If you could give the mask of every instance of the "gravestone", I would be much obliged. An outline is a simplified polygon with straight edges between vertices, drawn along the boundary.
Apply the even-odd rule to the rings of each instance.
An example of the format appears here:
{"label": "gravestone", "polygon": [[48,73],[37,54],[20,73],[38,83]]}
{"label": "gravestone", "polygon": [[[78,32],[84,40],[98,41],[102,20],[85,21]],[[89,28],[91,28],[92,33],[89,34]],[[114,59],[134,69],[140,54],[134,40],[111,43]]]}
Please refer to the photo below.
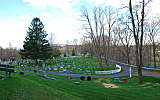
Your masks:
{"label": "gravestone", "polygon": [[66,69],[63,69],[64,72],[66,72]]}
{"label": "gravestone", "polygon": [[88,70],[86,70],[86,73],[90,73],[90,71]]}
{"label": "gravestone", "polygon": [[42,66],[45,71],[45,64],[43,62]]}
{"label": "gravestone", "polygon": [[38,76],[42,77],[46,77],[46,73],[45,72],[40,70],[41,71],[38,71],[37,75],[38,73]]}
{"label": "gravestone", "polygon": [[53,69],[56,71],[59,69],[55,68]]}
{"label": "gravestone", "polygon": [[74,82],[74,84],[79,85],[80,85],[80,82]]}
{"label": "gravestone", "polygon": [[70,72],[70,70],[66,70],[66,73],[69,74]]}
{"label": "gravestone", "polygon": [[120,82],[120,78],[116,78],[115,77],[114,82]]}
{"label": "gravestone", "polygon": [[62,72],[64,71],[60,71],[58,72]]}
{"label": "gravestone", "polygon": [[51,71],[51,66],[48,66],[48,70]]}
{"label": "gravestone", "polygon": [[123,78],[122,80],[124,83],[128,82],[128,79],[127,78]]}
{"label": "gravestone", "polygon": [[47,79],[56,80],[56,78],[52,78],[46,77]]}

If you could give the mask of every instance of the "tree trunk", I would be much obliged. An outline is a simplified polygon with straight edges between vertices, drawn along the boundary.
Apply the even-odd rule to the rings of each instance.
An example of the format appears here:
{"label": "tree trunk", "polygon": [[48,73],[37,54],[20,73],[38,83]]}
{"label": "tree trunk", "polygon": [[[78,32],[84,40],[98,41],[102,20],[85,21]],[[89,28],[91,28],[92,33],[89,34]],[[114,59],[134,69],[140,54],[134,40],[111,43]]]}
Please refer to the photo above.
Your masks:
{"label": "tree trunk", "polygon": [[154,42],[153,44],[153,50],[154,62],[154,66],[156,69],[156,54],[155,51],[156,53],[156,48]]}
{"label": "tree trunk", "polygon": [[139,56],[140,61],[138,67],[138,81],[141,85],[142,81],[142,64],[143,66],[142,57],[142,46],[138,48],[140,49],[139,53],[140,57]]}

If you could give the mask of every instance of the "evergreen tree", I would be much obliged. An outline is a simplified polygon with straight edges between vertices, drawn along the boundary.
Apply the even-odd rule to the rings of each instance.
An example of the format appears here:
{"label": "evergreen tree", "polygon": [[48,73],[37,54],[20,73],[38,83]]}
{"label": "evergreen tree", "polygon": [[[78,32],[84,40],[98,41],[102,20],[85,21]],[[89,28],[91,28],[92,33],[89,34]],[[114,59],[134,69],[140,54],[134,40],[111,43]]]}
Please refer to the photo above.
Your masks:
{"label": "evergreen tree", "polygon": [[25,49],[21,50],[21,52],[20,53],[22,57],[29,59],[35,60],[37,63],[37,59],[42,59],[44,60],[52,57],[52,49],[49,44],[48,40],[46,38],[47,34],[48,35],[44,29],[44,25],[43,24],[40,20],[40,19],[36,17],[37,18],[33,18],[33,19],[30,26],[28,27],[27,36],[26,35],[23,47]]}
{"label": "evergreen tree", "polygon": [[62,54],[61,53],[58,47],[57,49],[56,47],[54,48],[53,46],[53,54],[52,52],[53,57],[57,58],[58,57]]}
{"label": "evergreen tree", "polygon": [[75,49],[72,49],[72,56],[73,56],[77,55],[75,53]]}

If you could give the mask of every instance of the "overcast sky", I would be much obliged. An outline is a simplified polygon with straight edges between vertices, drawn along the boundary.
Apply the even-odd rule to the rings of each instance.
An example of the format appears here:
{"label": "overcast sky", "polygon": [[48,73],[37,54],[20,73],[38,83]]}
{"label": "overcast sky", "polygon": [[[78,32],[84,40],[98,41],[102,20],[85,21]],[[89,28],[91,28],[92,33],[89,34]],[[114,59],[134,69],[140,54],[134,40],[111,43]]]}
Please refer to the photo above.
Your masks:
{"label": "overcast sky", "polygon": [[[74,39],[78,39],[82,36],[79,34],[81,27],[81,22],[79,21],[81,13],[80,12],[80,8],[83,6],[89,7],[98,6],[110,5],[117,8],[122,6],[122,4],[127,4],[127,1],[130,1],[128,0],[0,0],[0,45],[4,48],[9,47],[9,42],[14,47],[22,48],[24,39],[25,39],[26,33],[31,22],[34,17],[39,17],[40,19],[43,23],[48,34],[53,33],[54,33],[56,38],[55,43],[65,44],[67,40],[71,41]],[[160,8],[160,0],[153,0],[152,7],[153,8],[155,13],[159,12]]]}

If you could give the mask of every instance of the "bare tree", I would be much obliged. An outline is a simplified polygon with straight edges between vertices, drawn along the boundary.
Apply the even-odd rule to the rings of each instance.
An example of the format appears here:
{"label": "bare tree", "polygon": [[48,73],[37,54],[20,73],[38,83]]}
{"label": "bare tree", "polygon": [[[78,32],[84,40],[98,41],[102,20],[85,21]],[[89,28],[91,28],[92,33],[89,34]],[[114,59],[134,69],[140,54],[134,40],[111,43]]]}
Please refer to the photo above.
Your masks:
{"label": "bare tree", "polygon": [[153,53],[154,67],[156,67],[156,44],[158,37],[157,36],[159,35],[160,29],[160,19],[158,18],[159,19],[155,18],[153,19],[149,19],[151,20],[147,22],[145,26],[147,26],[145,28],[148,33],[148,34],[151,44],[153,47],[152,51]]}
{"label": "bare tree", "polygon": [[56,38],[54,33],[50,33],[49,36],[49,41],[50,45],[54,45],[53,44],[55,40],[55,38]]}
{"label": "bare tree", "polygon": [[130,30],[126,27],[122,28],[124,27],[120,28],[122,27],[118,27],[117,29],[118,33],[117,31],[119,39],[123,47],[122,51],[124,55],[127,59],[127,63],[130,64],[130,55],[131,47],[133,43],[133,36]]}
{"label": "bare tree", "polygon": [[[107,60],[111,59],[112,56],[109,54],[113,54],[112,53],[110,48],[112,44],[111,42],[113,39],[112,35],[113,31],[112,33],[113,29],[113,27],[117,20],[117,16],[115,12],[114,13],[114,9],[109,6],[110,7],[106,7],[104,10],[104,12],[106,20],[106,27],[105,28],[106,32],[106,36],[104,35],[103,34],[103,38],[105,38],[107,35],[108,39],[104,39],[102,39],[107,41],[103,41],[103,43],[105,55],[104,54],[105,58],[107,64]],[[106,47],[106,42],[107,44],[107,49],[104,47]],[[106,52],[105,53],[106,50],[108,51]]]}
{"label": "bare tree", "polygon": [[75,51],[77,54],[78,43],[78,39],[74,39],[73,42]]}
{"label": "bare tree", "polygon": [[81,41],[81,50],[80,50],[82,54],[87,54],[87,53],[91,54],[92,57],[94,54],[94,49],[91,47],[93,47],[90,41],[91,40],[88,40],[84,38],[82,38]]}
{"label": "bare tree", "polygon": [[95,52],[97,57],[98,57],[100,61],[99,65],[100,63],[100,68],[102,68],[102,64],[103,50],[102,48],[103,44],[102,38],[104,35],[104,29],[105,31],[104,24],[104,12],[102,8],[97,8],[95,7],[92,12],[88,12],[90,11],[86,8],[83,8],[82,12],[82,16],[83,20],[86,24],[84,24],[84,28],[86,32],[85,35],[87,37],[90,39],[91,39],[92,44],[94,47]]}
{"label": "bare tree", "polygon": [[142,67],[141,69],[142,65],[142,49],[143,45],[144,29],[144,23],[145,11],[145,7],[148,3],[150,0],[146,2],[144,1],[146,0],[142,0],[139,4],[140,5],[136,5],[136,7],[135,11],[133,11],[132,0],[129,0],[129,7],[130,17],[132,24],[132,31],[133,33],[136,46],[136,64],[138,67],[138,82],[141,83],[142,83]]}

